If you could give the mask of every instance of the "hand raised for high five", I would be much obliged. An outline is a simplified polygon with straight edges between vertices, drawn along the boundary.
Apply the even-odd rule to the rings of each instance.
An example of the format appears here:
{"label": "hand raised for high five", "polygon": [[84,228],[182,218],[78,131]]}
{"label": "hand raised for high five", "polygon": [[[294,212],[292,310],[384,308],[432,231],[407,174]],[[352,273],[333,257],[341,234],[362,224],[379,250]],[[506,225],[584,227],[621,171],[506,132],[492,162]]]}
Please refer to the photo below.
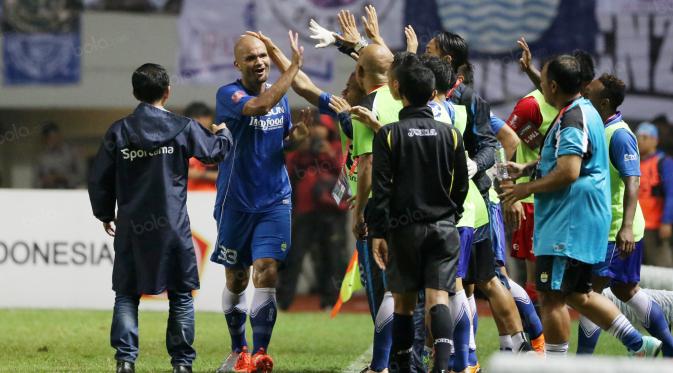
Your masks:
{"label": "hand raised for high five", "polygon": [[378,19],[375,7],[372,5],[367,5],[365,8],[366,17],[362,15],[362,22],[364,26],[367,36],[371,39],[373,43],[385,46],[383,39],[380,34]]}
{"label": "hand raised for high five", "polygon": [[315,48],[324,48],[334,44],[336,41],[336,39],[333,32],[323,27],[319,24],[312,18],[309,23],[310,38],[315,40],[318,42],[315,46]]}
{"label": "hand raised for high five", "polygon": [[298,66],[296,67],[301,68],[303,64],[303,59],[304,47],[299,45],[298,37],[299,39],[299,34],[290,30],[288,33],[290,41],[292,52],[292,58],[291,60],[293,65]]}
{"label": "hand raised for high five", "polygon": [[526,72],[530,69],[532,61],[532,54],[528,45],[523,35],[517,42],[522,51],[522,54],[519,62],[522,72]]}
{"label": "hand raised for high five", "polygon": [[411,25],[407,25],[404,30],[407,44],[407,46],[406,51],[412,53],[417,53],[418,47],[419,45],[417,36],[415,32],[415,31]]}
{"label": "hand raised for high five", "polygon": [[341,10],[337,15],[338,22],[341,29],[342,33],[341,35],[334,33],[333,36],[343,44],[348,47],[356,47],[354,46],[362,40],[361,36],[358,30],[354,15],[348,10]]}

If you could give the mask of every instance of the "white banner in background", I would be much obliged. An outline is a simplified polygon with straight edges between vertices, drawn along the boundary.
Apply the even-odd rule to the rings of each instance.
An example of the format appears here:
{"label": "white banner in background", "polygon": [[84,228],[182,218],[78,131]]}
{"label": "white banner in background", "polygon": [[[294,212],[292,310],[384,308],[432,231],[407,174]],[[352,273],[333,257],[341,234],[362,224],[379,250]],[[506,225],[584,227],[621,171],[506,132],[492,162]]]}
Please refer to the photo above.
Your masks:
{"label": "white banner in background", "polygon": [[[85,190],[67,191],[18,190],[0,189],[0,308],[59,308],[112,309],[115,294],[111,289],[114,252],[112,238],[106,235],[100,222],[92,216],[88,195]],[[215,195],[211,192],[189,192],[188,206],[201,281],[201,289],[196,293],[195,304],[197,310],[221,311],[221,292],[224,285],[224,267],[209,261],[216,235],[216,228],[212,213]],[[141,308],[152,309],[168,309],[164,296],[145,297],[141,303]]]}
{"label": "white banner in background", "polygon": [[[335,48],[314,49],[316,42],[309,38],[308,25],[311,17],[328,29],[338,31],[337,15],[338,9],[347,9],[353,12],[363,37],[364,33],[360,19],[364,13],[363,8],[367,3],[376,6],[382,35],[388,44],[394,48],[403,46],[402,30],[404,2],[394,0],[228,0],[185,0],[178,22],[178,29],[180,40],[180,52],[178,64],[179,74],[178,82],[184,84],[225,84],[239,78],[239,74],[233,65],[233,49],[237,40],[246,30],[261,31],[272,39],[289,57],[290,51],[287,32],[291,29],[300,33],[301,44],[305,47],[305,54],[303,70],[320,84],[330,83],[334,77],[334,60],[339,55]],[[273,73],[271,81],[275,80],[276,72]]]}

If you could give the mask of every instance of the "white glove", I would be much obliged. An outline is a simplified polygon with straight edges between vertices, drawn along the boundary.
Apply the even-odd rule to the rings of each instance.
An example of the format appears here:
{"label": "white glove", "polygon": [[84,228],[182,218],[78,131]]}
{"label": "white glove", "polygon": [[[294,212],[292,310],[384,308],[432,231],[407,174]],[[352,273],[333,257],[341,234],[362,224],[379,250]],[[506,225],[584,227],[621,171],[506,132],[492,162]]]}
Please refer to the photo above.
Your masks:
{"label": "white glove", "polygon": [[473,160],[468,157],[467,156],[466,162],[467,164],[468,178],[471,179],[474,177],[478,170],[478,168],[477,164]]}
{"label": "white glove", "polygon": [[318,41],[318,44],[315,45],[315,48],[324,48],[334,44],[336,40],[332,32],[319,25],[315,20],[311,19],[309,24],[310,38]]}

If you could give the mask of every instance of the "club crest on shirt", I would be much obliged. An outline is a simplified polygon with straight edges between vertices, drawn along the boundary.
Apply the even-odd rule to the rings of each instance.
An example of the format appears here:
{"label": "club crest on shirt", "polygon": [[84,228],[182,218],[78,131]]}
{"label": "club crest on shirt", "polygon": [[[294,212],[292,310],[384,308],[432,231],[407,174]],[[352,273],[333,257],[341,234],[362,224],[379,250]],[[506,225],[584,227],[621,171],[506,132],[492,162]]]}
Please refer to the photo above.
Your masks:
{"label": "club crest on shirt", "polygon": [[547,272],[542,272],[540,275],[540,282],[543,283],[547,283],[548,281],[548,276]]}
{"label": "club crest on shirt", "polygon": [[238,90],[232,94],[231,99],[233,103],[239,103],[241,99],[245,96],[245,92],[241,91],[243,90]]}

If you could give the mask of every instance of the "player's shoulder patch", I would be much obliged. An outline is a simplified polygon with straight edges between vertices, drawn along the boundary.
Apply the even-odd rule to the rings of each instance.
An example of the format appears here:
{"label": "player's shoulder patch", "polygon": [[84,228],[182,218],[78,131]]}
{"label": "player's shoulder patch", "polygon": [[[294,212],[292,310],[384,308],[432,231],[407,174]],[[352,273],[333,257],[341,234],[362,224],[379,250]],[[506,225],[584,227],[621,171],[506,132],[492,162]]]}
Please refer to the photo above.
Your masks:
{"label": "player's shoulder patch", "polygon": [[231,99],[231,101],[234,103],[239,103],[240,101],[246,94],[243,90],[237,90],[232,94]]}

